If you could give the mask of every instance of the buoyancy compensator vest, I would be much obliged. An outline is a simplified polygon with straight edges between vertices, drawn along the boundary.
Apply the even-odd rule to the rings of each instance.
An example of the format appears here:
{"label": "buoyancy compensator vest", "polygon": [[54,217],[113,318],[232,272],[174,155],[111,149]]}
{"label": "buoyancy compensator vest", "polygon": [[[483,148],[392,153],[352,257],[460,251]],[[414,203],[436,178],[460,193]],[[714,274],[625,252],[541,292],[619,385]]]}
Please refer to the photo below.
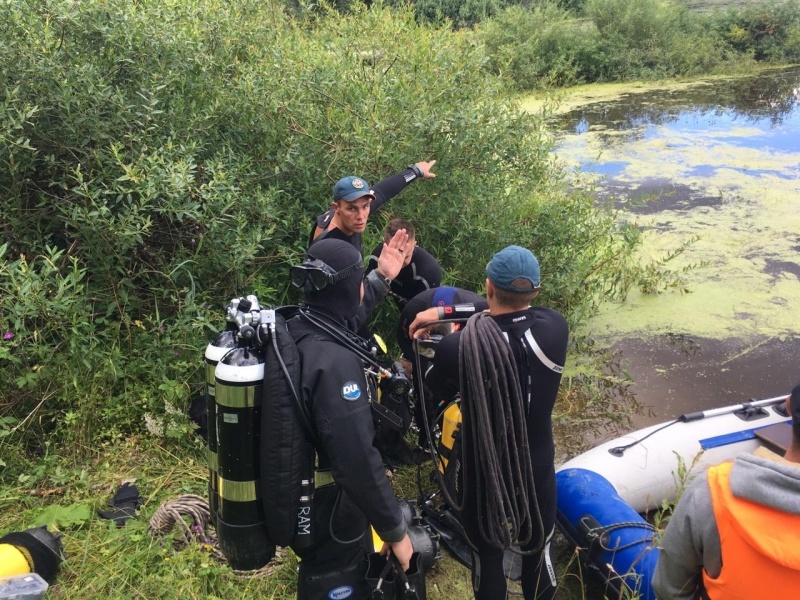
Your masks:
{"label": "buoyancy compensator vest", "polygon": [[265,376],[261,426],[262,439],[260,445],[261,483],[263,503],[269,532],[274,542],[282,547],[291,544],[295,549],[309,546],[313,541],[311,509],[314,487],[314,441],[316,437],[310,422],[310,414],[302,396],[300,383],[301,363],[297,347],[287,328],[284,316],[275,310],[274,322],[269,324],[269,335],[264,344],[265,365],[269,367],[269,377]]}

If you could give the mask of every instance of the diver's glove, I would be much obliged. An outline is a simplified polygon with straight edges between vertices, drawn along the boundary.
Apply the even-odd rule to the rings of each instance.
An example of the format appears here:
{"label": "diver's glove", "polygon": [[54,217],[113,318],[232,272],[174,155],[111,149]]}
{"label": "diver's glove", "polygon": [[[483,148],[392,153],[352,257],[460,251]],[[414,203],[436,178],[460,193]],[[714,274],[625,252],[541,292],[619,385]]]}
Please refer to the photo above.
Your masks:
{"label": "diver's glove", "polygon": [[124,483],[118,490],[108,503],[112,508],[109,510],[97,510],[100,517],[114,521],[118,527],[122,527],[128,520],[136,517],[136,511],[142,502],[139,492],[136,486],[129,483]]}

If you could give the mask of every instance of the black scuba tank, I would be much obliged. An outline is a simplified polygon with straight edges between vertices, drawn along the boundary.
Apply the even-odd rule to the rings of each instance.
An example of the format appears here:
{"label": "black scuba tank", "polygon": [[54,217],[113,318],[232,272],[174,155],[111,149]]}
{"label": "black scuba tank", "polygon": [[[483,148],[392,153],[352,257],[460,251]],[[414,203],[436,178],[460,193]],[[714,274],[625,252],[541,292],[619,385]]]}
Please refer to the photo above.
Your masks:
{"label": "black scuba tank", "polygon": [[216,515],[218,507],[217,453],[216,404],[215,395],[215,370],[218,363],[230,350],[236,347],[236,334],[238,327],[235,321],[235,313],[239,300],[231,300],[226,310],[228,316],[226,329],[218,334],[207,346],[204,355],[205,361],[206,401],[208,425],[207,442],[207,458],[209,473],[208,492],[211,523],[216,527]]}
{"label": "black scuba tank", "polygon": [[[259,458],[260,432],[264,371],[263,349],[255,341],[252,327],[245,325],[239,329],[237,347],[227,352],[217,365],[215,375],[218,504],[217,515],[217,531],[220,547],[232,567],[237,570],[249,570],[261,568],[273,558],[276,549],[268,534],[261,498]],[[249,306],[243,307],[241,300],[239,310],[249,311]]]}

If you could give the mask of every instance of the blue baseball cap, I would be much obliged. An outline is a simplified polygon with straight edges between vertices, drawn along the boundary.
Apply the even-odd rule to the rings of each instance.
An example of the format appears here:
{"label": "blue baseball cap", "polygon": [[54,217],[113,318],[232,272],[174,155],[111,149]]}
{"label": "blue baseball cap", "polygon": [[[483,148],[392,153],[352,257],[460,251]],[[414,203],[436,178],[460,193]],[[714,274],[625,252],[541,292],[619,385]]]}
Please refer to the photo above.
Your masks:
{"label": "blue baseball cap", "polygon": [[[540,268],[537,258],[528,249],[513,245],[505,248],[494,255],[487,267],[487,273],[488,277],[496,287],[507,291],[523,293],[529,293],[539,286],[540,280]],[[527,280],[532,286],[527,289],[521,289],[513,286],[513,282],[520,279]]]}
{"label": "blue baseball cap", "polygon": [[350,202],[358,199],[362,197],[367,196],[374,199],[375,195],[371,190],[369,184],[362,178],[355,176],[348,176],[339,180],[333,187],[333,197],[334,201],[343,200]]}

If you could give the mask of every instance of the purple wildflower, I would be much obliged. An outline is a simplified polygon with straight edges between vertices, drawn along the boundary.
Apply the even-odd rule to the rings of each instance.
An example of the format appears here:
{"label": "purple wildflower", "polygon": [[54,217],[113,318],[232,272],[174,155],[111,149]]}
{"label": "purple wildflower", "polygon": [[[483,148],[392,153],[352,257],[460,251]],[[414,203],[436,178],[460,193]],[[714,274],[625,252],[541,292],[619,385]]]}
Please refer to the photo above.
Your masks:
{"label": "purple wildflower", "polygon": [[14,335],[14,333],[10,331],[6,331],[3,336],[4,341],[5,340],[9,340],[13,339]]}

